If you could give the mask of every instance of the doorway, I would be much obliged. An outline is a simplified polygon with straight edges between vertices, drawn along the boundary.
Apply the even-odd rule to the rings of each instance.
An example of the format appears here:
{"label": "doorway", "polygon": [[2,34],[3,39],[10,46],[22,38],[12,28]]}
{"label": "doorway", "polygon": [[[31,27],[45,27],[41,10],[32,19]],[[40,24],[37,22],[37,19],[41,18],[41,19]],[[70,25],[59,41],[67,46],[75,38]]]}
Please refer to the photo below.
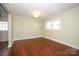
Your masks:
{"label": "doorway", "polygon": [[8,47],[8,14],[6,10],[3,6],[4,5],[0,4],[0,51],[1,51]]}

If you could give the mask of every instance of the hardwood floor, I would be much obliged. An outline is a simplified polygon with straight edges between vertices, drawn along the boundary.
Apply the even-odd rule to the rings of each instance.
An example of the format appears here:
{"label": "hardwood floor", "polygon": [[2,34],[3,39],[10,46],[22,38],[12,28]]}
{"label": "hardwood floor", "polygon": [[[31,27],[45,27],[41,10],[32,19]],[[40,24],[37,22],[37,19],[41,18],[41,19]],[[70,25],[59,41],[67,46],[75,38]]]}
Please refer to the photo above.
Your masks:
{"label": "hardwood floor", "polygon": [[68,46],[54,41],[41,37],[37,38],[35,38],[22,40],[14,41],[13,45],[10,50],[9,52],[9,56],[78,56],[79,55],[79,51],[78,50]]}
{"label": "hardwood floor", "polygon": [[10,50],[6,47],[8,47],[8,41],[2,41],[4,42],[0,42],[0,56],[7,56],[9,51],[7,50]]}
{"label": "hardwood floor", "polygon": [[0,51],[0,56],[8,56],[10,48],[6,48]]}
{"label": "hardwood floor", "polygon": [[8,45],[8,41],[2,41],[4,42],[0,42],[0,50],[1,50],[5,49]]}

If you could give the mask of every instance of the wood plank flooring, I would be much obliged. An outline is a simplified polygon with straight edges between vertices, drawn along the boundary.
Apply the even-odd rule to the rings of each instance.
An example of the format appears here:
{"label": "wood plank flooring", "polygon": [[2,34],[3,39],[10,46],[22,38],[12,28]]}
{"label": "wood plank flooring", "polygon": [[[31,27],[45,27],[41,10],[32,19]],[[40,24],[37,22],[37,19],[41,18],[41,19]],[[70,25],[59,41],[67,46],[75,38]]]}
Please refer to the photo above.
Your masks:
{"label": "wood plank flooring", "polygon": [[7,49],[8,45],[8,41],[2,41],[4,42],[0,42],[0,56],[4,56],[8,55],[8,47]]}
{"label": "wood plank flooring", "polygon": [[14,41],[13,45],[10,50],[8,55],[11,56],[78,56],[79,55],[79,51],[78,50],[63,44],[53,41],[52,40],[41,37],[37,38],[27,39]]}
{"label": "wood plank flooring", "polygon": [[0,42],[0,50],[2,50],[6,48],[7,46],[8,48],[8,41],[2,41],[4,42]]}
{"label": "wood plank flooring", "polygon": [[6,46],[6,48],[0,51],[0,56],[8,56],[10,48],[7,48]]}

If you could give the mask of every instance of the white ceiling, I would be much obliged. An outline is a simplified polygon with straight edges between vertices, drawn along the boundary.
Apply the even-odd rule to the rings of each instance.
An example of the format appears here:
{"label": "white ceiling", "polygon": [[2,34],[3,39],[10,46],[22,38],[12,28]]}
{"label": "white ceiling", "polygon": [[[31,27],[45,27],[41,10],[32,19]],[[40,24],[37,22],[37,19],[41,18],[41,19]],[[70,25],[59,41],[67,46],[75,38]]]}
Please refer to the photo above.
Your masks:
{"label": "white ceiling", "polygon": [[29,17],[32,17],[32,14],[30,14],[34,11],[40,11],[41,13],[40,18],[46,19],[47,17],[53,15],[64,11],[67,10],[74,8],[79,7],[79,3],[7,3],[6,5],[11,13],[17,15]]}

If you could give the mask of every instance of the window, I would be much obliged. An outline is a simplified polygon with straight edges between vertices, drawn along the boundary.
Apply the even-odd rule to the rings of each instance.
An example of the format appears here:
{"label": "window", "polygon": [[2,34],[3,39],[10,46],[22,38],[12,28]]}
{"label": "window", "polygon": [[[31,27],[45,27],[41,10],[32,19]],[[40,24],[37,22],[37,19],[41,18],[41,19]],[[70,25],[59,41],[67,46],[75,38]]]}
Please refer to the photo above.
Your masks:
{"label": "window", "polygon": [[51,29],[52,22],[51,24],[51,22],[47,22],[46,25],[46,29]]}
{"label": "window", "polygon": [[49,21],[45,24],[47,25],[45,26],[47,30],[60,30],[60,26],[61,22],[60,19],[56,18],[56,19],[51,20],[53,21]]}
{"label": "window", "polygon": [[8,29],[8,22],[0,22],[0,31],[7,31]]}
{"label": "window", "polygon": [[54,21],[53,21],[52,25],[52,29],[55,30],[60,30],[60,20],[56,20]]}

